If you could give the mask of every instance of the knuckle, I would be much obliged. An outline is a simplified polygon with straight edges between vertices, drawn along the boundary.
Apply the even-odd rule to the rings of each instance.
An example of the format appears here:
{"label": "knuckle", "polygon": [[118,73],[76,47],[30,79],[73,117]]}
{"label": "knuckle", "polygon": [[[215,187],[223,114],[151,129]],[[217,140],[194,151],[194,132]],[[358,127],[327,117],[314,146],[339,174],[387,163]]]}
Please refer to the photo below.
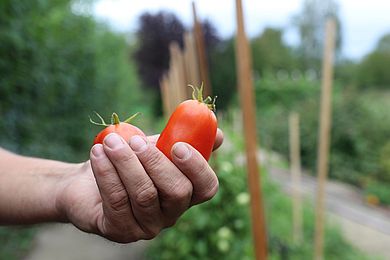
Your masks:
{"label": "knuckle", "polygon": [[113,169],[110,164],[103,161],[97,161],[97,162],[93,164],[93,168],[96,175],[97,174],[103,176],[110,175],[113,171]]}
{"label": "knuckle", "polygon": [[181,201],[188,200],[188,202],[191,198],[193,189],[192,185],[188,182],[184,182],[184,183],[176,185],[173,186],[170,193],[170,199],[173,201]]}
{"label": "knuckle", "polygon": [[208,164],[206,163],[203,163],[199,164],[196,170],[197,174],[200,176],[206,176],[210,174],[209,171],[210,173],[210,168]]}
{"label": "knuckle", "polygon": [[213,198],[218,191],[219,187],[219,183],[216,179],[215,184],[213,184],[209,190],[205,193],[204,192],[203,200],[206,201],[207,201]]}
{"label": "knuckle", "polygon": [[143,236],[142,234],[142,239],[149,240],[154,238],[160,233],[161,229],[159,228],[152,228],[154,229],[149,229],[145,230]]}
{"label": "knuckle", "polygon": [[119,243],[126,243],[135,242],[143,238],[144,232],[140,229],[127,223],[123,225],[123,221],[118,224],[118,222],[112,223],[111,221],[107,220],[103,223],[103,225],[102,230],[99,231],[102,236],[112,241]]}
{"label": "knuckle", "polygon": [[128,207],[129,205],[129,201],[126,190],[120,185],[118,184],[114,186],[113,186],[112,190],[109,196],[109,203],[111,207],[114,211],[122,211]]}
{"label": "knuckle", "polygon": [[134,153],[130,152],[130,148],[127,152],[124,148],[125,147],[122,147],[112,151],[112,159],[116,161],[117,162],[126,163],[132,161],[136,158],[136,155]]}
{"label": "knuckle", "polygon": [[155,170],[162,166],[164,162],[164,158],[161,153],[151,148],[150,148],[147,154],[144,159],[144,166],[148,168],[149,169]]}
{"label": "knuckle", "polygon": [[127,233],[127,234],[121,230],[117,230],[114,232],[109,232],[103,235],[105,237],[110,240],[114,242],[125,244],[138,241],[139,240],[143,238],[143,235],[141,234],[137,234]]}
{"label": "knuckle", "polygon": [[141,207],[146,208],[147,208],[153,205],[158,198],[158,194],[156,189],[151,181],[147,181],[140,185],[140,187],[136,190],[135,203]]}
{"label": "knuckle", "polygon": [[177,221],[177,218],[173,218],[175,219],[168,219],[165,224],[165,228],[167,228],[171,227],[175,225]]}
{"label": "knuckle", "polygon": [[216,179],[215,177],[206,190],[204,190],[196,192],[195,196],[197,199],[196,198],[196,203],[201,203],[209,200],[213,198],[217,192],[219,188],[219,183],[217,177]]}

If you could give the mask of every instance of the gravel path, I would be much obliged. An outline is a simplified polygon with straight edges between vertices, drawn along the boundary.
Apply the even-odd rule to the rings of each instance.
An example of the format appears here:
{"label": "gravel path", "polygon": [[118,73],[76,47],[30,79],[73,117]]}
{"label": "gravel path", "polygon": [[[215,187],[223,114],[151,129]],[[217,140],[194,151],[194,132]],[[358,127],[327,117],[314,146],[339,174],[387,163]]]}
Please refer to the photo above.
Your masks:
{"label": "gravel path", "polygon": [[[326,205],[328,213],[328,221],[336,223],[341,229],[348,240],[354,245],[370,255],[380,256],[390,260],[390,210],[383,208],[370,206],[364,203],[360,191],[351,185],[335,181],[328,181],[326,188]],[[290,193],[292,188],[289,171],[278,168],[271,168],[269,169],[271,179],[280,184],[287,193]],[[304,196],[313,200],[315,197],[316,179],[312,176],[303,173],[302,180],[301,191]]]}
{"label": "gravel path", "polygon": [[35,239],[35,244],[32,250],[24,260],[109,260],[140,260],[145,259],[143,254],[148,241],[143,241],[126,245],[116,244],[101,238],[95,235],[85,233],[80,231],[71,225],[63,224],[55,224],[45,226],[39,231]]}

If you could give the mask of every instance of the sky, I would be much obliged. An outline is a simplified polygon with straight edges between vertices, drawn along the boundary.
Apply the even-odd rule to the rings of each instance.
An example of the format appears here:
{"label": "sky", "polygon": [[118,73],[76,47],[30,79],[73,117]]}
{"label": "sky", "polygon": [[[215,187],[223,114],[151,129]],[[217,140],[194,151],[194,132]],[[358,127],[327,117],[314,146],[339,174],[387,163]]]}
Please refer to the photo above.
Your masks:
{"label": "sky", "polygon": [[[375,48],[378,41],[383,35],[390,32],[390,0],[372,0],[368,1],[358,0],[339,0],[340,10],[340,16],[342,24],[343,41],[342,52],[346,57],[358,60]],[[99,20],[106,21],[114,30],[125,32],[137,30],[139,16],[145,12],[155,13],[161,10],[171,11],[179,17],[188,28],[192,25],[192,17],[191,0],[98,0],[92,8],[92,12]],[[242,0],[244,9],[246,30],[249,37],[259,35],[265,27],[277,27],[285,29],[284,39],[289,44],[293,45],[298,43],[298,34],[291,25],[291,17],[300,12],[303,0]],[[217,29],[220,36],[229,37],[235,33],[236,26],[235,13],[235,0],[195,0],[199,19],[209,19]]]}

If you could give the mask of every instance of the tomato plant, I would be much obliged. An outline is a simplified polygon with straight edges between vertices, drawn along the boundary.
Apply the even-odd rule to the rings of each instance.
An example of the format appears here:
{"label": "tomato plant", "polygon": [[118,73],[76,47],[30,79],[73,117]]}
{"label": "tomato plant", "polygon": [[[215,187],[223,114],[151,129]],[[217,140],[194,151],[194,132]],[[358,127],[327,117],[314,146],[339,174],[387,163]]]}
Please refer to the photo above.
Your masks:
{"label": "tomato plant", "polygon": [[131,124],[130,123],[132,119],[136,117],[139,114],[137,113],[124,121],[122,123],[119,119],[118,115],[115,113],[112,114],[111,120],[111,124],[106,124],[104,120],[99,114],[95,112],[101,121],[101,123],[94,122],[90,117],[90,119],[91,123],[102,126],[105,126],[106,128],[99,132],[96,136],[94,140],[94,144],[100,143],[102,144],[104,139],[108,134],[112,133],[116,133],[122,137],[126,142],[129,142],[132,136],[137,135],[145,136],[145,135],[142,130],[141,130],[137,127]]}
{"label": "tomato plant", "polygon": [[209,159],[212,151],[216,136],[217,128],[217,120],[213,111],[215,110],[215,97],[213,101],[210,96],[205,99],[204,100],[202,95],[203,89],[203,85],[199,88],[193,88],[192,100],[187,100],[181,103],[175,110],[170,117],[166,126],[162,132],[157,142],[156,146],[170,159],[172,146],[177,142],[184,142],[189,144],[201,153],[206,160]]}

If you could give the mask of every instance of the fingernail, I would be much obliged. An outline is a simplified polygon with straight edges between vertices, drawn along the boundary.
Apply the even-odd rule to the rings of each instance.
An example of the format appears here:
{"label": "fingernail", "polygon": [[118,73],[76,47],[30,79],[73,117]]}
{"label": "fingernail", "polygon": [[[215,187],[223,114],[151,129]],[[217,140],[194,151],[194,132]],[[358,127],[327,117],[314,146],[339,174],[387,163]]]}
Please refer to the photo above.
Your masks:
{"label": "fingernail", "polygon": [[116,134],[114,133],[110,133],[104,140],[104,144],[108,146],[110,148],[114,148],[119,146],[123,144],[123,142],[121,138]]}
{"label": "fingernail", "polygon": [[181,159],[181,160],[188,159],[190,155],[190,151],[188,147],[183,143],[179,143],[181,142],[177,143],[176,143],[173,148],[173,152],[176,158]]}
{"label": "fingernail", "polygon": [[145,140],[141,137],[137,135],[135,136],[133,136],[130,141],[130,146],[134,152],[140,152],[146,149],[147,145]]}
{"label": "fingernail", "polygon": [[92,153],[94,156],[95,157],[99,157],[103,152],[103,148],[101,144],[96,144],[98,145],[94,145],[92,148]]}

